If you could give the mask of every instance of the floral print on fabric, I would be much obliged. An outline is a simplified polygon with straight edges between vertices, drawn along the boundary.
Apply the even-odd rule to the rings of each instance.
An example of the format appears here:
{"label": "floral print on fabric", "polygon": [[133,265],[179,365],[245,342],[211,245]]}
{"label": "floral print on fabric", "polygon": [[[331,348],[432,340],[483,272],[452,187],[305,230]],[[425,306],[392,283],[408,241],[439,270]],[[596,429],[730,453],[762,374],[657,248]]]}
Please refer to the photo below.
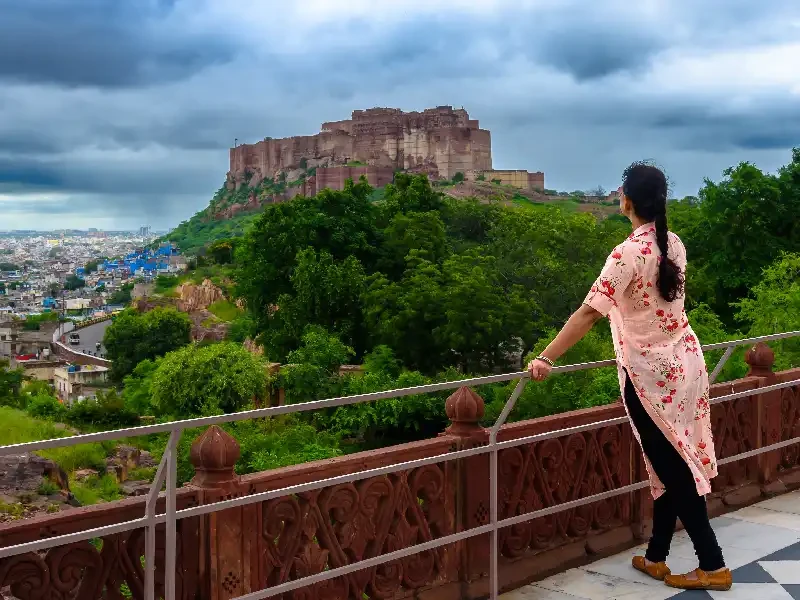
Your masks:
{"label": "floral print on fabric", "polygon": [[[718,474],[711,429],[708,375],[699,342],[687,320],[683,295],[672,302],[664,301],[657,288],[658,268],[661,258],[656,240],[654,223],[648,223],[638,228],[612,252],[584,302],[610,319],[621,392],[625,389],[625,370],[627,370],[647,412],[684,459],[695,477],[698,494],[705,495],[711,492],[711,479]],[[685,274],[687,251],[678,236],[671,232],[668,236],[668,255]],[[665,490],[645,456],[653,497],[658,498]],[[641,443],[638,431],[633,427],[636,438]]]}

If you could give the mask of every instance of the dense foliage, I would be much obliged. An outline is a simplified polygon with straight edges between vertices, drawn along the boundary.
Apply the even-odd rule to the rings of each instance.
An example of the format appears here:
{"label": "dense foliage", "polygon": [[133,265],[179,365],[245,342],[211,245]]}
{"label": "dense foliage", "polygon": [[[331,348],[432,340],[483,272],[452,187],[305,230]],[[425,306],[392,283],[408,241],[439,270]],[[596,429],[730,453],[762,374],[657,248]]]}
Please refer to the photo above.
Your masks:
{"label": "dense foliage", "polygon": [[142,315],[130,309],[122,312],[106,330],[104,340],[108,358],[112,361],[111,377],[114,381],[121,382],[125,376],[129,375],[141,361],[162,356],[190,342],[191,323],[187,315],[170,308],[157,308]]}
{"label": "dense foliage", "polygon": [[353,348],[356,361],[378,345],[389,346],[406,367],[433,374],[452,365],[464,371],[480,372],[520,363],[520,356],[530,350],[547,328],[560,324],[579,303],[611,248],[625,233],[625,225],[617,220],[598,221],[588,214],[569,214],[547,205],[516,208],[443,198],[424,177],[398,174],[394,184],[386,187],[382,203],[370,202],[371,188],[365,183],[350,184],[342,191],[326,190],[317,195],[266,208],[237,249],[237,291],[245,298],[270,359],[282,362],[297,348],[308,326],[321,326]]}

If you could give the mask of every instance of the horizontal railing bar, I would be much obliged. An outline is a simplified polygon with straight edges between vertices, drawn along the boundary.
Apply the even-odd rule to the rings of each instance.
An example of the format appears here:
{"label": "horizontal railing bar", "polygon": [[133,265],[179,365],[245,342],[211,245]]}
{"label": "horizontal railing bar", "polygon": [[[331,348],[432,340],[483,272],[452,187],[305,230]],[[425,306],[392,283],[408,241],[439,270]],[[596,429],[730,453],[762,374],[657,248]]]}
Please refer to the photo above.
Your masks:
{"label": "horizontal railing bar", "polygon": [[800,379],[776,384],[772,384],[767,386],[754,388],[717,397],[709,400],[709,404],[712,405],[717,404],[752,395],[758,395],[778,390],[789,387],[800,387]]}
{"label": "horizontal railing bar", "polygon": [[721,349],[733,346],[739,346],[757,342],[766,342],[779,340],[793,337],[800,336],[800,331],[790,331],[792,332],[787,332],[754,337],[709,344],[701,345],[701,349],[705,352],[705,351]]}
{"label": "horizontal railing bar", "polygon": [[781,449],[793,445],[800,444],[800,437],[796,437],[789,440],[779,442],[763,447],[718,460],[718,465],[723,465],[753,457],[764,453]]}
{"label": "horizontal railing bar", "polygon": [[382,555],[346,565],[329,570],[241,596],[236,597],[230,600],[259,600],[349,574],[363,569],[372,567],[403,558],[442,546],[450,544],[479,535],[491,532],[492,524],[488,524],[411,546]]}
{"label": "horizontal railing bar", "polygon": [[394,464],[386,466],[328,478],[257,493],[180,510],[176,512],[176,518],[180,519],[197,516],[259,502],[315,490],[326,487],[350,483],[361,480],[447,461],[465,458],[490,452],[491,446],[479,446],[475,448],[456,451]]}
{"label": "horizontal railing bar", "polygon": [[630,493],[649,487],[650,485],[649,481],[643,481],[583,498],[567,502],[531,512],[506,518],[498,521],[498,528],[510,526],[538,518],[552,515],[567,510],[590,504],[623,494]]}
{"label": "horizontal railing bar", "polygon": [[[272,490],[180,510],[177,514],[177,518],[185,518],[227,509],[322,488],[412,469],[442,462],[490,453],[493,447],[487,444],[473,448],[440,454],[430,457],[412,460],[377,468]],[[567,435],[628,422],[627,416],[564,429],[527,436],[497,443],[495,447],[499,450]]]}
{"label": "horizontal railing bar", "polygon": [[[378,400],[441,391],[465,386],[470,387],[500,383],[521,379],[528,376],[528,371],[510,373],[472,378],[449,382],[444,382],[350,396],[332,398],[302,403],[256,409],[221,415],[180,420],[161,424],[148,425],[39,441],[0,446],[0,456],[6,455],[130,437],[134,437],[209,426],[250,419],[271,417],[281,415],[349,405]],[[751,342],[776,340],[800,335],[800,331],[796,331],[702,346],[703,350],[727,347],[733,345],[743,345]],[[616,359],[560,366],[552,368],[552,373],[564,373],[616,365]]]}
{"label": "horizontal railing bar", "polygon": [[146,517],[111,525],[107,525],[78,532],[70,533],[5,547],[0,547],[0,559],[29,552],[34,552],[54,547],[132,530],[152,524],[157,524],[164,521],[164,516],[160,515],[152,518]]}

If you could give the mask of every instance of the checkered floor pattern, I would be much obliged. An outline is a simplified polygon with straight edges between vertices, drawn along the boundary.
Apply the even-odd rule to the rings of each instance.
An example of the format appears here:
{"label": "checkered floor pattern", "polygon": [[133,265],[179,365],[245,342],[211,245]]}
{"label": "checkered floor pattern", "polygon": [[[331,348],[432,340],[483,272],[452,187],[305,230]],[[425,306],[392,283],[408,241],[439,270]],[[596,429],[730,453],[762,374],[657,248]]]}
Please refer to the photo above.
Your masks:
{"label": "checkered floor pattern", "polygon": [[[645,552],[645,544],[591,563],[583,567],[567,570],[535,583],[503,594],[502,600],[788,600],[800,600],[800,490],[769,499],[714,519],[712,523],[726,561],[733,573],[733,588],[727,592],[683,591],[671,588],[631,568],[631,557]],[[674,536],[667,563],[674,573],[686,573],[698,567],[692,544],[684,530]]]}
{"label": "checkered floor pattern", "polygon": [[685,591],[673,596],[671,600],[725,599],[730,600],[746,599],[759,600],[800,600],[800,542],[733,570],[734,587],[729,592]]}

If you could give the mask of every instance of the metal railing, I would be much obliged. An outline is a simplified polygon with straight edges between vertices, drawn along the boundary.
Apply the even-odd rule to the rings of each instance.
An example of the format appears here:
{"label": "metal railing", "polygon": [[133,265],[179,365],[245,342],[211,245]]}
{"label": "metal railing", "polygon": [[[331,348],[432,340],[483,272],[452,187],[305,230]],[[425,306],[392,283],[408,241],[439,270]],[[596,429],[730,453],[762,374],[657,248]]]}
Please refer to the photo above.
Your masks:
{"label": "metal railing", "polygon": [[[646,488],[650,482],[644,481],[519,515],[498,519],[498,454],[500,450],[581,432],[629,422],[626,416],[499,442],[497,436],[529,380],[528,371],[523,371],[344,397],[246,411],[224,415],[189,419],[179,421],[0,447],[0,456],[130,437],[169,432],[169,440],[146,499],[144,516],[138,519],[0,548],[0,559],[12,556],[145,527],[145,599],[155,600],[155,569],[156,525],[166,524],[164,600],[176,600],[176,524],[178,520],[304,492],[457,459],[490,453],[490,523],[408,547],[240,596],[236,600],[260,600],[483,534],[491,533],[490,556],[490,599],[495,600],[498,595],[499,529]],[[489,442],[485,445],[310,482],[180,510],[176,510],[177,468],[176,448],[183,430],[257,418],[262,418],[459,388],[508,382],[517,380],[517,384],[496,421],[489,431]],[[800,331],[791,332],[704,345],[703,351],[726,349],[709,378],[713,382],[736,347],[800,336]],[[709,402],[714,404],[800,385],[800,379],[720,396]],[[719,460],[718,464],[723,465],[800,443],[800,436]],[[558,374],[616,365],[616,359],[554,367],[551,373]],[[156,514],[156,503],[162,493],[166,496],[165,513]]]}

